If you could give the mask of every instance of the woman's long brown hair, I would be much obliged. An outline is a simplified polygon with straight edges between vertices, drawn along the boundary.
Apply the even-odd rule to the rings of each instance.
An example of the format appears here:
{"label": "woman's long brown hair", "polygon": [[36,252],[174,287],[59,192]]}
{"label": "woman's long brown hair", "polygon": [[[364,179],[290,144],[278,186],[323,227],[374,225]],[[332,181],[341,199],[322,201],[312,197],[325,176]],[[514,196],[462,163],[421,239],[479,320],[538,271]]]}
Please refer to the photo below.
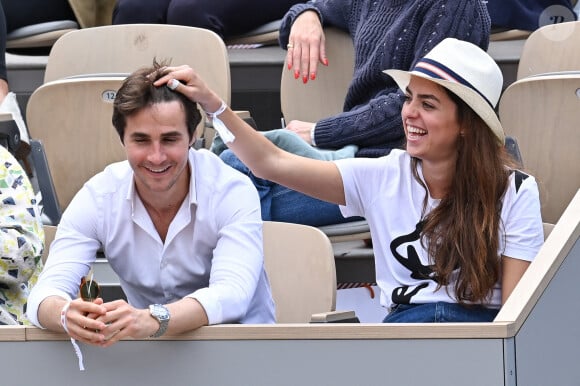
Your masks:
{"label": "woman's long brown hair", "polygon": [[[463,129],[463,135],[459,138],[458,155],[455,172],[450,189],[439,205],[424,218],[421,241],[428,251],[439,288],[444,287],[454,280],[456,299],[459,303],[479,303],[488,300],[500,275],[500,260],[498,254],[501,205],[501,199],[507,187],[510,167],[516,166],[490,129],[479,116],[458,97],[446,90],[457,106],[459,124]],[[426,189],[424,208],[427,202],[427,188],[419,177],[417,167],[420,160],[413,158],[412,163],[414,176]]]}

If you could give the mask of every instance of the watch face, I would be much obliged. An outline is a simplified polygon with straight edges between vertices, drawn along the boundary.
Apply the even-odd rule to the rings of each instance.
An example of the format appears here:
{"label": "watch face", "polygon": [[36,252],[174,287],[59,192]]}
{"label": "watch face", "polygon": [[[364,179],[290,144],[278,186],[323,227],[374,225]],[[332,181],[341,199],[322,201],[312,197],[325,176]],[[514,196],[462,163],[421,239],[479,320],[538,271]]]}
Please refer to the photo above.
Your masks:
{"label": "watch face", "polygon": [[168,320],[169,318],[169,312],[164,306],[156,304],[152,306],[152,314],[157,318],[160,320]]}
{"label": "watch face", "polygon": [[149,312],[158,320],[160,321],[169,320],[169,312],[166,307],[160,304],[152,304],[149,308]]}

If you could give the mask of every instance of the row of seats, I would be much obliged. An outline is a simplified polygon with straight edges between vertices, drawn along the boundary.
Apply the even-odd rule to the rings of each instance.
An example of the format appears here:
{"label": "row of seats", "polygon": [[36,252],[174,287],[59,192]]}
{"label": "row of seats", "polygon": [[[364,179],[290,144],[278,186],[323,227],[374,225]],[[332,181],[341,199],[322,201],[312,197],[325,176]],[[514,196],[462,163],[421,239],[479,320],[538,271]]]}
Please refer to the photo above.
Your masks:
{"label": "row of seats", "polygon": [[[329,31],[329,51],[341,60],[333,61],[332,73],[305,86],[293,81],[287,72],[283,72],[281,87],[281,103],[283,113],[287,122],[296,117],[313,121],[340,111],[346,89],[352,73],[352,47],[347,35]],[[76,28],[69,22],[64,21],[26,27],[13,33],[9,37],[9,47],[13,48],[24,47],[34,47],[53,44],[57,37]],[[365,222],[357,222],[352,224],[338,226],[322,227],[323,231],[335,241],[361,240],[369,238],[369,231]],[[273,22],[228,43],[275,43],[276,33],[279,23]],[[58,73],[58,68],[65,68],[69,65],[68,58],[55,52],[54,57],[63,59],[65,63],[57,63],[51,67],[49,63],[45,80],[53,80],[63,75]],[[494,34],[492,40],[520,39],[526,37],[529,33],[523,34],[517,31],[511,31],[507,35],[505,31],[500,34]],[[92,56],[85,60],[77,61],[79,69],[86,68],[87,63],[101,63]],[[324,98],[315,97],[316,89],[324,93]],[[57,68],[57,73],[51,74],[51,68]],[[128,65],[123,72],[128,72],[132,69]],[[211,133],[206,141],[208,145],[211,141]],[[522,63],[526,62],[526,55],[522,56]],[[82,42],[84,38],[79,38],[77,42]],[[297,92],[301,96],[295,98]],[[110,73],[110,71],[102,70],[103,72]],[[325,92],[332,89],[334,92]]]}
{"label": "row of seats", "polygon": [[[10,50],[29,49],[33,48],[48,49],[62,36],[68,32],[81,28],[76,21],[68,20],[55,21],[42,23],[22,27],[9,33],[7,37],[7,48]],[[241,35],[232,37],[226,40],[226,45],[242,45],[246,44],[255,45],[274,45],[278,43],[279,29],[282,20],[276,20],[261,26]],[[530,35],[531,31],[508,29],[503,29],[491,32],[490,41],[499,41],[525,39]]]}
{"label": "row of seats", "polygon": [[[175,63],[189,63],[196,67],[202,75],[227,103],[230,99],[229,65],[224,44],[214,33],[189,27],[163,25],[128,25],[100,27],[75,31],[64,36],[54,45],[46,67],[45,84],[35,91],[28,104],[27,115],[31,134],[39,181],[43,191],[45,210],[56,224],[61,212],[86,180],[99,171],[108,163],[124,159],[124,153],[110,122],[113,95],[126,74],[150,60],[152,55],[162,58],[172,58]],[[543,130],[548,139],[532,134],[533,126],[544,122],[544,128],[552,124],[551,112],[559,113],[556,107],[564,109],[562,102],[553,105],[538,92],[524,91],[525,97],[540,99],[521,104],[520,86],[515,84],[505,92],[500,105],[500,116],[506,127],[506,132],[520,141],[526,166],[540,181],[544,208],[544,220],[554,223],[578,186],[578,176],[551,172],[562,167],[557,155],[566,153],[570,161],[574,161],[574,151],[566,151],[567,147],[576,145],[574,133],[559,136],[550,135],[553,130]],[[352,74],[353,58],[352,44],[347,34],[337,30],[327,29],[328,52],[338,59],[333,66],[322,67],[317,81],[298,85],[287,71],[282,70],[281,89],[281,104],[285,119],[289,121],[297,117],[314,121],[340,111],[346,90]],[[533,47],[547,47],[556,50],[545,38],[549,35],[542,28],[529,37],[522,55],[521,68],[545,70],[546,66],[556,66],[556,60],[549,61],[543,66],[537,66],[534,58],[543,54],[533,54]],[[369,239],[370,235],[366,221],[321,228],[336,242]],[[557,30],[549,39],[564,42],[559,49],[564,51],[573,39],[576,22],[547,27]],[[574,102],[578,98],[566,98],[571,113],[562,114],[574,122]],[[360,256],[367,259],[372,256],[369,246],[360,250]],[[206,131],[206,143],[211,143],[212,133],[205,127],[199,128]],[[567,77],[575,75],[567,73],[563,85],[574,86]],[[572,128],[573,124],[565,123],[560,133]],[[535,112],[541,112],[543,120],[533,117]],[[537,79],[526,84],[544,84]],[[95,150],[88,153],[83,143]],[[519,120],[522,115],[530,119],[525,122]],[[58,106],[45,101],[60,101]],[[536,156],[544,150],[547,157]],[[171,39],[178,33],[183,39]],[[563,145],[557,141],[567,137]],[[339,250],[336,254],[339,258],[344,250]],[[67,110],[60,113],[58,107]],[[196,55],[203,51],[205,56]]]}
{"label": "row of seats", "polygon": [[[174,63],[191,63],[226,102],[230,102],[230,80],[227,52],[221,39],[211,32],[188,27],[165,25],[129,25],[100,27],[75,31],[62,37],[53,47],[47,63],[43,86],[38,89],[30,99],[27,110],[27,117],[32,138],[42,141],[46,154],[38,142],[32,144],[40,172],[51,165],[51,173],[39,173],[39,182],[44,191],[46,213],[56,222],[74,194],[89,177],[101,170],[104,165],[124,158],[124,154],[110,122],[114,92],[126,74],[150,60],[152,55],[162,58],[172,58]],[[551,130],[544,130],[551,141],[541,141],[540,136],[531,134],[534,124],[554,121],[548,111],[574,119],[574,115],[558,113],[554,108],[565,109],[563,104],[554,104],[537,92],[524,92],[528,98],[540,97],[521,104],[519,83],[507,89],[500,104],[500,115],[505,124],[507,133],[518,140],[527,168],[538,177],[542,186],[545,221],[555,222],[578,185],[578,175],[570,177],[562,173],[551,173],[552,168],[560,169],[558,159],[548,162],[536,155],[541,153],[539,146],[552,158],[566,153],[572,162],[574,151],[563,151],[569,146],[575,146],[577,136],[571,135],[561,144],[555,140],[564,136],[550,136]],[[327,29],[328,54],[340,59],[333,62],[333,66],[321,67],[317,81],[304,85],[294,81],[289,71],[282,71],[281,86],[281,106],[286,121],[298,118],[314,121],[340,111],[353,69],[353,45],[347,34],[335,29]],[[527,38],[518,70],[518,78],[539,72],[560,69],[574,69],[575,50],[566,47],[575,45],[577,23],[565,23],[540,29]],[[365,221],[337,226],[323,227],[323,231],[335,242],[369,239],[371,235]],[[58,115],[53,104],[47,104],[42,100],[59,100],[67,112]],[[88,154],[76,143],[87,143],[97,151]],[[206,144],[210,144],[214,134],[211,129],[199,127],[206,132]],[[568,110],[574,111],[574,98],[567,98]],[[48,122],[43,118],[49,113],[56,118]],[[544,84],[539,78],[525,84]],[[568,181],[569,189],[562,189],[562,180]],[[550,49],[550,56],[538,51],[540,49]],[[361,248],[362,255],[368,257],[368,248]],[[542,119],[537,119],[531,114],[541,112]],[[557,193],[552,194],[550,189],[558,185]],[[573,83],[562,80],[562,84],[571,87]],[[171,39],[178,33],[184,39]],[[82,159],[83,168],[79,167],[78,159]],[[84,79],[63,79],[71,76]],[[525,123],[519,117],[529,118]],[[572,124],[564,124],[569,130]],[[87,46],[86,41],[95,42]],[[86,104],[92,107],[86,111]]]}
{"label": "row of seats", "polygon": [[[16,51],[39,50],[48,52],[57,40],[66,33],[80,29],[79,25],[76,21],[70,20],[60,20],[40,23],[22,27],[8,33],[6,46],[9,51]],[[265,45],[270,45],[277,44],[278,38],[278,30],[282,20],[276,20],[241,35],[229,38],[225,41],[226,45],[252,44]]]}

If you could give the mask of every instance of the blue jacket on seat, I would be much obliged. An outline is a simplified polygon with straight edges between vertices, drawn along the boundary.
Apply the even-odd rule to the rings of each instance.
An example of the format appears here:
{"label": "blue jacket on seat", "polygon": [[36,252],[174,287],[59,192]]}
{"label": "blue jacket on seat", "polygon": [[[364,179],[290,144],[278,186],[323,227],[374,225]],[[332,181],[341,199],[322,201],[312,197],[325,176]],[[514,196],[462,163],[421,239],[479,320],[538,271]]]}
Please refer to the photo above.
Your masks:
{"label": "blue jacket on seat", "polygon": [[577,20],[577,16],[574,10],[570,0],[490,0],[486,1],[493,28],[498,28],[519,29],[531,31],[546,25]]}

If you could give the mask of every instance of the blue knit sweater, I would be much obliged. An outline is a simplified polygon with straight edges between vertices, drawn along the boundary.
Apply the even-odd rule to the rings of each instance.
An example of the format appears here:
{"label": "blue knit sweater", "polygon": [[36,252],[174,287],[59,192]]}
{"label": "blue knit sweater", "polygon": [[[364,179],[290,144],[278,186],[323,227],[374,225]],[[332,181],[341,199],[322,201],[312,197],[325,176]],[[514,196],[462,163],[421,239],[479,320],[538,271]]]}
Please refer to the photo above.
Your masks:
{"label": "blue knit sweater", "polygon": [[444,38],[453,37],[471,42],[486,50],[489,43],[490,21],[486,6],[479,0],[318,0],[293,6],[285,16],[280,29],[280,46],[286,47],[292,23],[300,13],[310,9],[317,11],[324,26],[331,25],[349,32],[353,39],[355,54],[355,71],[346,96],[343,113],[316,122],[315,141],[320,148],[335,149],[351,144],[359,146],[358,157],[378,157],[388,154],[392,148],[401,147],[404,142],[401,113],[404,96],[391,78],[381,72],[386,69],[410,70],[416,61],[422,57]]}

